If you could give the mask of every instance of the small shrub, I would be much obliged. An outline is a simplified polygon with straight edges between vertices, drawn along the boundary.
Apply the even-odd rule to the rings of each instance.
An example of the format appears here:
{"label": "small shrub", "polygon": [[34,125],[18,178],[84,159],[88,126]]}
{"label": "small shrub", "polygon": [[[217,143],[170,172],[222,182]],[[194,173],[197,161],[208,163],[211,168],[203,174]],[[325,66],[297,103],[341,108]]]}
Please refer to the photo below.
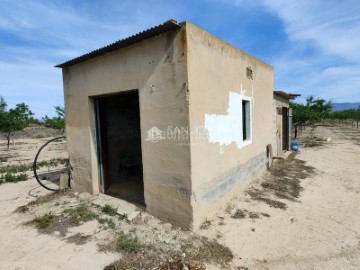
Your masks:
{"label": "small shrub", "polygon": [[113,229],[115,228],[115,224],[112,219],[108,218],[102,218],[100,217],[96,219],[98,220],[98,221],[101,226],[102,229]]}
{"label": "small shrub", "polygon": [[53,214],[49,213],[46,214],[42,216],[38,217],[37,217],[31,221],[26,224],[34,224],[37,229],[41,229],[43,230],[48,228],[52,226],[54,223],[55,216]]}
{"label": "small shrub", "polygon": [[119,214],[118,217],[119,220],[126,220],[127,218],[127,214]]}
{"label": "small shrub", "polygon": [[126,235],[123,233],[121,233],[117,239],[116,244],[116,250],[118,251],[122,251],[130,253],[136,253],[144,246],[137,240],[136,236],[135,239],[128,235]]}
{"label": "small shrub", "polygon": [[117,209],[108,204],[105,204],[104,208],[103,206],[102,208],[102,212],[110,216],[115,216],[117,213]]}
{"label": "small shrub", "polygon": [[84,203],[78,206],[79,207],[66,209],[63,212],[68,215],[68,217],[72,224],[77,225],[84,222],[90,221],[94,219],[98,218],[98,215],[90,210],[87,204]]}

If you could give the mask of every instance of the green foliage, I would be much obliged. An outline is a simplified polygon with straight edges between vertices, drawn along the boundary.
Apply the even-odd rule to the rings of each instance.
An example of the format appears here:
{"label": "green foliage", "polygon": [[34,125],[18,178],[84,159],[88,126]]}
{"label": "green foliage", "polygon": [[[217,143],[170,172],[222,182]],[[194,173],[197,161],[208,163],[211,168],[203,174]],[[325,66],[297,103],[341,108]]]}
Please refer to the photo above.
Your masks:
{"label": "green foliage", "polygon": [[116,250],[118,251],[122,251],[131,253],[135,253],[139,252],[142,247],[143,249],[143,245],[139,242],[137,238],[134,238],[130,236],[123,233],[120,233],[120,234],[116,242]]}
{"label": "green foliage", "polygon": [[119,214],[118,217],[119,220],[126,220],[128,218],[127,214]]}
{"label": "green foliage", "polygon": [[66,209],[63,212],[67,215],[70,220],[72,224],[76,225],[80,225],[80,223],[85,222],[98,218],[98,215],[89,209],[88,205],[84,203],[78,206],[79,207]]}
{"label": "green foliage", "polygon": [[53,214],[49,213],[46,214],[42,216],[38,217],[37,217],[28,224],[35,224],[35,227],[38,229],[42,229],[42,230],[46,229],[50,227],[54,224],[55,220],[55,216]]}
{"label": "green foliage", "polygon": [[69,165],[69,159],[53,158],[54,159],[46,160],[45,160],[37,162],[37,169],[41,168],[42,167],[48,167],[48,168],[52,167],[56,167],[60,164],[66,166],[64,167],[68,167]]}
{"label": "green foliage", "polygon": [[293,122],[295,126],[303,124],[308,124],[313,125],[317,122],[329,117],[332,106],[330,101],[326,101],[323,99],[317,99],[312,95],[306,99],[306,105],[290,102],[290,106],[293,110]]}
{"label": "green foliage", "polygon": [[104,229],[113,229],[115,228],[115,224],[111,218],[104,218],[98,217],[97,219],[99,223],[101,228]]}
{"label": "green foliage", "polygon": [[28,178],[27,174],[23,174],[15,175],[10,173],[6,173],[6,174],[1,176],[0,179],[0,184],[5,183],[14,183],[22,181],[26,181]]}
{"label": "green foliage", "polygon": [[105,204],[104,208],[103,206],[102,208],[102,212],[110,216],[115,216],[117,213],[117,209],[108,204]]}
{"label": "green foliage", "polygon": [[6,103],[4,99],[2,99],[4,98],[0,96],[0,113],[6,111],[7,104]]}
{"label": "green foliage", "polygon": [[30,123],[33,124],[39,125],[43,125],[43,124],[39,119],[32,117],[30,117]]}
{"label": "green foliage", "polygon": [[25,129],[30,123],[31,117],[33,114],[29,108],[25,103],[20,103],[15,106],[15,108],[7,110],[7,104],[1,96],[0,98],[0,132],[6,136],[7,140],[7,147],[9,150],[10,142],[10,138],[13,132]]}
{"label": "green foliage", "polygon": [[43,118],[43,119],[45,126],[53,128],[61,131],[64,132],[65,126],[65,114],[64,107],[59,106],[55,106],[55,110],[57,115],[56,117],[49,118],[46,114]]}
{"label": "green foliage", "polygon": [[15,173],[28,171],[32,169],[32,165],[21,164],[19,165],[8,165],[5,167],[1,167],[0,169],[0,173]]}
{"label": "green foliage", "polygon": [[360,121],[360,107],[357,109],[353,109],[341,111],[337,111],[333,112],[329,115],[329,118],[335,120],[349,120]]}
{"label": "green foliage", "polygon": [[[21,164],[17,165],[8,165],[0,168],[0,173],[17,173],[21,172],[32,171],[33,169],[33,165],[31,164],[28,165],[24,164]],[[54,158],[54,159],[49,160],[45,160],[37,162],[37,169],[44,167],[50,168],[51,167],[56,167],[60,164],[66,166],[64,167],[68,167],[69,163],[69,159]]]}

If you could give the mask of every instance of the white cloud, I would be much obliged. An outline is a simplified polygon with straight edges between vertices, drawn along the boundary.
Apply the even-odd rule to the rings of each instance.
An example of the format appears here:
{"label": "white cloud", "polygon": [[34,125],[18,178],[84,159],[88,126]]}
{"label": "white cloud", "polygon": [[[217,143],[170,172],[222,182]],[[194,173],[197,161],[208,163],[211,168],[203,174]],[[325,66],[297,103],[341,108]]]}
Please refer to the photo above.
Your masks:
{"label": "white cloud", "polygon": [[359,61],[360,59],[360,3],[358,0],[336,1],[321,0],[315,1],[310,0],[296,1],[274,0],[263,0],[265,6],[269,8],[281,18],[285,25],[285,29],[291,40],[300,41],[311,41],[322,49],[324,53],[340,55],[350,61]]}
{"label": "white cloud", "polygon": [[0,32],[5,38],[0,40],[0,96],[3,96],[10,107],[20,102],[26,102],[38,117],[54,113],[53,105],[63,104],[63,96],[61,70],[53,66],[85,53],[163,22],[169,18],[170,14],[176,17],[177,11],[171,4],[163,3],[160,9],[154,8],[150,2],[118,1],[47,1],[3,0],[0,4]]}
{"label": "white cloud", "polygon": [[[359,101],[360,95],[360,4],[357,0],[339,1],[329,1],[325,0],[313,1],[307,0],[301,1],[263,0],[263,4],[283,21],[285,31],[289,38],[288,50],[272,58],[271,63],[275,67],[276,87],[293,92],[298,92],[306,96],[312,94],[339,102],[352,102]],[[311,53],[307,52],[304,47],[310,48]]]}

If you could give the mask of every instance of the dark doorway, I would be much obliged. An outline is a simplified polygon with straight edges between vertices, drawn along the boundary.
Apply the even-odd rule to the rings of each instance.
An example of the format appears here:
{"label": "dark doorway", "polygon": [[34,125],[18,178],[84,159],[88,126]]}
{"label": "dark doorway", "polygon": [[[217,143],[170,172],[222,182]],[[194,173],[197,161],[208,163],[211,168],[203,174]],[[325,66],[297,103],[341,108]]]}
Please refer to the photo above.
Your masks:
{"label": "dark doorway", "polygon": [[102,97],[95,99],[96,132],[97,138],[98,154],[100,177],[100,188],[103,193],[123,199],[132,202],[140,204],[144,204],[144,194],[142,164],[141,138],[140,121],[139,100],[138,91],[130,91],[120,94]]}
{"label": "dark doorway", "polygon": [[282,150],[288,150],[289,148],[289,109],[285,107],[283,107],[282,110]]}

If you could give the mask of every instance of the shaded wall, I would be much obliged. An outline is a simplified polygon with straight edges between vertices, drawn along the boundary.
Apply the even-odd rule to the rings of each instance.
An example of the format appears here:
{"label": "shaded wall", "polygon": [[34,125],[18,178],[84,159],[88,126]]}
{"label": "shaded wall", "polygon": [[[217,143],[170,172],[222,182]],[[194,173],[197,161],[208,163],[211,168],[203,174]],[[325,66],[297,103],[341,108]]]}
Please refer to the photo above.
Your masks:
{"label": "shaded wall", "polygon": [[186,98],[187,93],[186,52],[186,38],[184,30],[164,33],[154,38],[148,39],[127,48],[63,69],[66,117],[66,129],[68,140],[68,146],[74,179],[73,186],[76,191],[87,191],[95,194],[99,193],[99,178],[96,147],[95,122],[93,104],[93,97],[117,93],[134,89],[138,89],[140,102],[140,117],[143,173],[145,202],[150,213],[156,216],[170,219],[183,226],[189,226],[192,222],[192,212],[190,202],[191,185],[190,180],[190,149],[188,144],[178,145],[176,141],[167,139],[153,140],[148,137],[148,131],[154,128],[164,131],[170,126],[188,126],[188,108]]}

